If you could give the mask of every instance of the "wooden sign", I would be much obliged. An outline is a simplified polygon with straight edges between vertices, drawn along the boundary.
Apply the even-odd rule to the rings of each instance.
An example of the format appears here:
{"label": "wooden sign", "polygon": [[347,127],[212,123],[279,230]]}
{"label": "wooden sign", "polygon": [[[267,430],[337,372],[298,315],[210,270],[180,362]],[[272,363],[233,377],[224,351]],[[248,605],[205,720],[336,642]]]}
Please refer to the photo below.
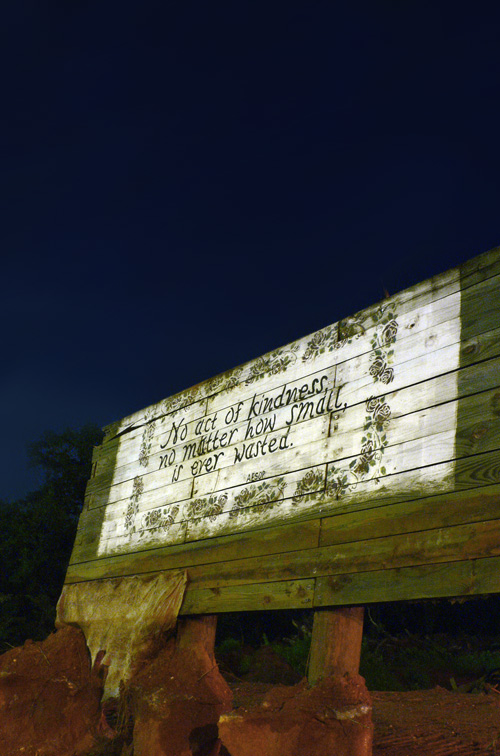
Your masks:
{"label": "wooden sign", "polygon": [[398,599],[500,591],[500,308],[500,250],[494,250],[460,267],[387,299],[366,310],[123,419],[109,428],[102,446],[97,449],[66,583],[168,570],[187,569],[189,581],[182,612],[199,613],[246,609],[351,604]]}

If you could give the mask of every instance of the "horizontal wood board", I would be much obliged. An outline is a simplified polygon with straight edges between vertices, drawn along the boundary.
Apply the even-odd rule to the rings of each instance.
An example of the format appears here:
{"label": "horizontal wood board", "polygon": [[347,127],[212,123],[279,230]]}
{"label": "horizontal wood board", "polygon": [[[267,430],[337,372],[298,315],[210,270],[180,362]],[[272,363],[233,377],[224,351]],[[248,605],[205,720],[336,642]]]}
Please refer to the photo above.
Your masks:
{"label": "horizontal wood board", "polygon": [[434,596],[500,591],[491,566],[500,555],[500,250],[493,250],[451,271],[386,300],[362,312],[139,412],[109,427],[103,444],[95,451],[93,469],[66,579],[67,583],[185,568],[190,578],[182,613],[318,606]]}

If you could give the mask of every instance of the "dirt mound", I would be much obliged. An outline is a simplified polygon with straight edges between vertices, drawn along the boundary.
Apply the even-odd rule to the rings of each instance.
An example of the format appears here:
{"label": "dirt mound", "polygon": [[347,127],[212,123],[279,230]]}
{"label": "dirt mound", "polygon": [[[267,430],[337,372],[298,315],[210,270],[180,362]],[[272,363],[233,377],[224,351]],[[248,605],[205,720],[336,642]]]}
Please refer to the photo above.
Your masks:
{"label": "dirt mound", "polygon": [[439,687],[423,691],[367,693],[361,678],[327,680],[310,689],[305,681],[295,685],[278,685],[232,681],[230,690],[204,643],[185,630],[185,642],[171,638],[157,657],[138,672],[123,693],[120,710],[101,709],[102,677],[98,669],[91,670],[89,654],[82,631],[66,626],[39,643],[31,641],[0,656],[0,756],[89,756],[98,753],[139,753],[143,756],[216,756],[252,756],[288,756],[332,753],[369,756],[373,722],[373,756],[491,756],[500,754],[500,693],[491,685],[481,693],[451,692]]}
{"label": "dirt mound", "polygon": [[223,747],[220,753],[229,756],[254,756],[259,753],[268,756],[323,756],[332,752],[339,756],[370,756],[373,730],[371,719],[371,700],[361,677],[327,678],[311,689],[305,680],[293,686],[240,683],[234,689],[236,709],[219,719],[219,733]]}
{"label": "dirt mound", "polygon": [[66,627],[52,634],[44,642],[27,641],[23,647],[15,648],[0,656],[0,753],[4,756],[77,756],[88,751],[95,741],[100,714],[100,700],[103,682],[96,673],[91,671],[89,654],[83,633],[76,628]]}
{"label": "dirt mound", "polygon": [[130,710],[134,721],[133,732],[134,753],[144,756],[191,756],[195,754],[214,755],[218,753],[218,734],[217,723],[221,713],[231,708],[232,694],[227,684],[220,674],[214,660],[199,643],[189,648],[179,647],[173,638],[154,660],[131,680],[128,693]]}

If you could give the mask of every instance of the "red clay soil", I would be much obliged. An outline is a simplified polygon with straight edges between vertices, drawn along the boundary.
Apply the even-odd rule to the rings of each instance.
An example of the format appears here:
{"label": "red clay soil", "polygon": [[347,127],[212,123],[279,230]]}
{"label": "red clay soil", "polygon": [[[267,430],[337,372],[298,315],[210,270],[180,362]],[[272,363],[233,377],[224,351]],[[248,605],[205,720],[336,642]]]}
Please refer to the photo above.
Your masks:
{"label": "red clay soil", "polygon": [[[474,694],[456,693],[437,687],[431,690],[404,692],[372,692],[374,733],[373,756],[486,756],[500,756],[500,694],[493,689],[488,693]],[[231,683],[235,707],[255,705],[272,686],[264,683],[244,684]]]}
{"label": "red clay soil", "polygon": [[452,692],[438,687],[432,690],[405,692],[372,692],[374,732],[373,756],[457,756],[500,755],[500,694],[493,689],[488,693],[472,694]]}
{"label": "red clay soil", "polygon": [[[89,754],[103,735],[100,708],[102,681],[96,669],[92,671],[83,633],[73,628],[64,628],[40,643],[27,642],[22,648],[13,649],[0,657],[0,756],[72,756]],[[230,708],[231,692],[219,674],[213,658],[201,650],[198,654],[175,647],[172,639],[154,662],[137,675],[129,691],[137,753],[171,756],[187,756],[216,753],[217,723],[220,713]],[[500,692],[491,686],[483,693],[458,693],[438,687],[431,690],[406,692],[372,692],[374,733],[372,756],[500,756]],[[234,709],[256,705],[273,687],[272,683],[235,683],[233,678],[231,685]],[[169,714],[177,716],[177,746],[173,741],[171,728],[163,722]],[[331,691],[325,691],[326,700],[331,700]]]}
{"label": "red clay soil", "polygon": [[76,756],[86,754],[95,742],[99,722],[102,682],[96,672],[90,670],[90,660],[83,633],[76,628],[68,627],[51,634],[44,642],[27,641],[23,647],[15,648],[0,656],[0,756]]}
{"label": "red clay soil", "polygon": [[371,698],[361,677],[355,676],[349,678],[327,677],[311,689],[305,680],[293,686],[277,685],[257,685],[250,683],[240,683],[234,701],[234,709],[221,717],[218,724],[221,743],[220,756],[328,756],[371,756],[372,737],[373,729],[371,719]]}

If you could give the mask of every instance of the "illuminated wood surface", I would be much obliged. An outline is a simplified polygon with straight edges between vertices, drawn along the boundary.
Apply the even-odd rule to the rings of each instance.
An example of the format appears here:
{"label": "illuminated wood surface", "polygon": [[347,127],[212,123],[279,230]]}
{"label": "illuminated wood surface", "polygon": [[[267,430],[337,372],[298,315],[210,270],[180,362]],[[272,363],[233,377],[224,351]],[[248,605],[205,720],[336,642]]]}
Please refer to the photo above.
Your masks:
{"label": "illuminated wood surface", "polygon": [[318,607],[499,591],[500,527],[500,250],[494,250],[325,329],[134,414],[107,429],[105,441],[98,447],[66,579],[68,583],[186,568],[189,581],[181,613],[207,613],[268,608]]}

